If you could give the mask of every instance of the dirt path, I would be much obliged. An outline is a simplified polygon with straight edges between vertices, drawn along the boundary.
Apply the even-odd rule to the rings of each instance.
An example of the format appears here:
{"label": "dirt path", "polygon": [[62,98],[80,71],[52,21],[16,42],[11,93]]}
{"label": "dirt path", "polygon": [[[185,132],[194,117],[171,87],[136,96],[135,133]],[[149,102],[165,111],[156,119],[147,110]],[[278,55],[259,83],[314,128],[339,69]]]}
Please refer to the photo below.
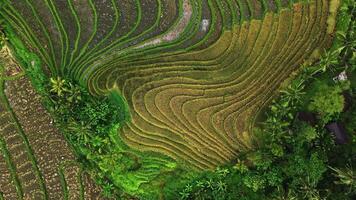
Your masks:
{"label": "dirt path", "polygon": [[147,46],[156,45],[165,42],[169,42],[174,40],[177,39],[187,26],[188,25],[192,15],[192,7],[189,0],[183,0],[183,15],[179,22],[177,24],[172,30],[165,34],[157,38],[147,42],[137,47],[138,48],[142,48]]}

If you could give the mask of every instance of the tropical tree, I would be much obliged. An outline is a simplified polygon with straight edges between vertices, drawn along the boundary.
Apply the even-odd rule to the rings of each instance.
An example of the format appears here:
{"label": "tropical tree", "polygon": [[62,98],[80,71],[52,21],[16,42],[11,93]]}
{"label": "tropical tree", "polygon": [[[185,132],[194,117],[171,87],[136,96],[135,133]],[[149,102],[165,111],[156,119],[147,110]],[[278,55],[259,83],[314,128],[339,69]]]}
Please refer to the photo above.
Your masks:
{"label": "tropical tree", "polygon": [[86,124],[82,121],[79,123],[77,123],[77,122],[73,120],[69,122],[68,127],[67,129],[72,133],[76,140],[78,142],[82,144],[88,145],[92,136],[91,131],[90,131],[91,129],[90,125]]}
{"label": "tropical tree", "polygon": [[351,166],[352,165],[349,165],[345,167],[347,168],[342,169],[340,168],[334,168],[329,166],[330,169],[334,171],[334,176],[338,178],[340,180],[336,181],[335,182],[335,183],[341,185],[345,185],[349,187],[349,193],[351,193],[356,192],[356,173]]}
{"label": "tropical tree", "polygon": [[340,87],[334,86],[336,87],[331,87],[327,86],[323,87],[321,86],[320,90],[315,93],[311,100],[312,100],[310,104],[309,105],[309,109],[314,112],[317,112],[320,116],[321,120],[326,124],[327,123],[331,120],[336,119],[342,111],[344,107],[344,97],[342,96]]}
{"label": "tropical tree", "polygon": [[337,71],[336,70],[336,68],[335,68],[338,64],[339,63],[338,58],[340,52],[338,51],[340,50],[336,50],[334,51],[325,51],[321,58],[319,62],[319,69],[321,72],[325,72],[329,69],[333,72]]}
{"label": "tropical tree", "polygon": [[104,190],[102,192],[105,197],[112,197],[113,193],[112,192],[114,188],[114,186],[110,183],[105,183],[102,189]]}
{"label": "tropical tree", "polygon": [[221,192],[225,192],[227,188],[227,184],[220,180],[216,183],[216,189]]}
{"label": "tropical tree", "polygon": [[59,97],[63,97],[61,96],[65,93],[64,92],[68,91],[67,87],[66,86],[66,80],[65,80],[60,77],[55,77],[57,78],[52,77],[51,79],[50,77],[51,87],[50,91],[55,94]]}
{"label": "tropical tree", "polygon": [[213,179],[210,179],[205,182],[205,183],[208,189],[209,188],[210,190],[214,190],[215,186]]}
{"label": "tropical tree", "polygon": [[191,184],[187,184],[183,191],[180,192],[179,195],[180,193],[180,198],[183,199],[189,199],[191,193],[193,189],[193,186]]}
{"label": "tropical tree", "polygon": [[304,195],[303,196],[303,199],[312,200],[321,200],[324,198],[321,198],[319,191],[311,182],[309,177],[307,176],[305,179],[301,180],[302,184],[300,187],[300,194]]}
{"label": "tropical tree", "polygon": [[293,81],[287,88],[281,91],[282,96],[282,100],[286,102],[288,105],[293,106],[297,104],[302,102],[302,96],[306,93],[303,91],[305,87],[304,81],[305,82],[303,79],[298,79],[294,81]]}
{"label": "tropical tree", "polygon": [[275,200],[298,200],[298,197],[296,193],[294,192],[296,191],[291,190],[287,190],[281,186],[279,186],[278,188],[277,186],[277,191],[272,195],[272,199]]}
{"label": "tropical tree", "polygon": [[219,166],[216,170],[216,172],[219,176],[224,177],[225,177],[230,173],[229,169],[225,168],[220,168]]}
{"label": "tropical tree", "polygon": [[68,89],[67,91],[68,93],[66,98],[69,103],[79,103],[82,99],[81,93],[81,88],[79,86],[75,85],[70,82],[68,84]]}

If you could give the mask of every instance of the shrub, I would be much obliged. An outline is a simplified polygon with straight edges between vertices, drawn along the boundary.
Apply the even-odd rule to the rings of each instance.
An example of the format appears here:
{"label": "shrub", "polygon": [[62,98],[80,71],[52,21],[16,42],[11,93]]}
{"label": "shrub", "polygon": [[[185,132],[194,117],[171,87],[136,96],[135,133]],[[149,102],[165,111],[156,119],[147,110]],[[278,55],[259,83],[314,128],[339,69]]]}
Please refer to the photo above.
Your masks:
{"label": "shrub", "polygon": [[310,111],[318,113],[324,125],[325,124],[329,122],[338,118],[344,107],[344,98],[342,94],[343,90],[342,90],[341,86],[337,85],[333,86],[330,86],[323,82],[318,81],[316,84],[317,86],[314,96],[312,96],[311,101],[308,108]]}

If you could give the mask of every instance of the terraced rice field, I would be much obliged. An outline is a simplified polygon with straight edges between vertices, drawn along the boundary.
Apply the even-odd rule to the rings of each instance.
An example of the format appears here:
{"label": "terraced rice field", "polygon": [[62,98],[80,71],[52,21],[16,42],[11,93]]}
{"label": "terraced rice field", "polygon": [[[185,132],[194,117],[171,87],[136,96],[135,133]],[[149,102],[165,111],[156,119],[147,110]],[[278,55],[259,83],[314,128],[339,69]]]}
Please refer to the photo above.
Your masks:
{"label": "terraced rice field", "polygon": [[[49,75],[71,76],[90,89],[94,95],[104,95],[113,89],[117,91],[127,100],[132,120],[117,131],[126,144],[137,150],[145,152],[153,151],[167,155],[195,169],[210,169],[230,161],[242,150],[251,148],[251,128],[258,113],[273,96],[284,81],[300,68],[303,63],[329,46],[333,37],[335,13],[339,0],[310,0],[306,1],[288,0],[129,0],[92,0],[82,1],[66,0],[5,0],[0,14],[16,31],[28,48],[39,55],[43,63],[43,68]],[[49,176],[54,188],[49,188],[46,194],[51,194],[60,189],[52,171],[42,171],[45,182]],[[25,112],[20,106],[24,104],[9,94],[9,100],[13,99],[14,112]],[[24,122],[24,132],[37,131],[26,123],[26,117],[21,114],[18,120]],[[36,153],[42,143],[35,138],[27,138]],[[16,83],[8,82],[7,87],[12,88],[15,84],[26,85],[26,79],[19,79]],[[35,188],[43,188],[44,183],[39,179]],[[49,123],[46,119],[39,119],[38,125]],[[39,159],[38,164],[40,170],[43,164]],[[39,173],[34,169],[34,176]]]}
{"label": "terraced rice field", "polygon": [[[79,164],[75,160],[73,152],[62,135],[54,125],[50,116],[41,104],[41,98],[34,90],[29,80],[20,73],[12,76],[6,76],[6,73],[0,73],[0,178],[0,199],[71,199],[99,199],[100,189],[94,185],[88,175],[84,174]],[[2,72],[13,71],[20,69],[16,62],[11,62],[3,57],[0,60],[8,70],[2,70]],[[14,66],[16,70],[10,70],[8,69]]]}

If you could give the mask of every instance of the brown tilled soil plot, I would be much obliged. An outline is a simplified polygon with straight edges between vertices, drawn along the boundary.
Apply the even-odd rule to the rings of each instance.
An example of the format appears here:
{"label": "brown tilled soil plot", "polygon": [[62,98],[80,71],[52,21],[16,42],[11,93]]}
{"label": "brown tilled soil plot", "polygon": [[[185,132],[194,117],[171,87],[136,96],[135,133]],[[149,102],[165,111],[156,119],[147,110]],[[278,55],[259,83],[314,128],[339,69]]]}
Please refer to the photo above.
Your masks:
{"label": "brown tilled soil plot", "polygon": [[66,140],[53,123],[51,118],[41,103],[41,97],[36,93],[29,80],[25,77],[21,77],[11,81],[5,81],[4,88],[2,97],[0,107],[1,114],[0,117],[0,134],[2,154],[0,154],[0,194],[6,199],[45,199],[45,198],[58,200],[67,197],[70,199],[101,199],[100,194],[100,190],[93,182],[87,174],[82,174],[81,168],[75,161],[75,156]]}

